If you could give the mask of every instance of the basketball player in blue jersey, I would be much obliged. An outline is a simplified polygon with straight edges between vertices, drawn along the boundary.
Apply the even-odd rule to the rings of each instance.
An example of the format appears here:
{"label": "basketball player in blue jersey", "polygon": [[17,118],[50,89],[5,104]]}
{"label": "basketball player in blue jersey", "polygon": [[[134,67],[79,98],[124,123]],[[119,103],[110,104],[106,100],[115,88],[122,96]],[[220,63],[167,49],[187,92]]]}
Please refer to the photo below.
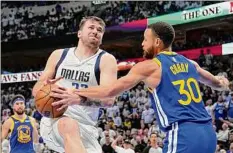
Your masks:
{"label": "basketball player in blue jersey", "polygon": [[25,114],[25,98],[21,95],[17,95],[12,99],[12,103],[14,114],[10,118],[6,120],[2,126],[2,128],[1,143],[9,134],[10,149],[10,153],[34,153],[36,152],[34,151],[39,149],[38,138],[38,132],[36,126],[36,122],[34,118],[30,117]]}
{"label": "basketball player in blue jersey", "polygon": [[[195,62],[188,59],[183,56],[171,51],[172,43],[175,37],[175,33],[172,26],[164,22],[158,22],[148,26],[144,33],[144,38],[142,45],[144,51],[144,55],[148,60],[139,63],[134,66],[127,75],[121,78],[112,84],[107,86],[93,87],[86,89],[73,90],[63,89],[55,89],[53,95],[55,97],[62,98],[62,95],[66,92],[79,95],[88,98],[85,100],[94,99],[98,99],[115,96],[126,90],[128,90],[133,87],[141,81],[144,81],[149,88],[152,104],[156,113],[160,128],[167,133],[167,135],[163,150],[163,153],[214,153],[216,146],[216,134],[212,127],[211,117],[210,117],[205,109],[198,83],[198,81],[203,83],[211,87],[216,90],[228,90],[229,81],[226,78],[214,76],[210,73],[202,68]],[[68,101],[66,100],[62,100],[54,103],[54,105],[66,105]],[[85,101],[81,101],[78,97],[75,103],[79,103],[82,105]]]}
{"label": "basketball player in blue jersey", "polygon": [[231,97],[227,103],[227,116],[229,121],[232,122],[233,122],[233,92],[230,93]]}
{"label": "basketball player in blue jersey", "polygon": [[[79,25],[79,30],[77,34],[79,39],[77,47],[56,50],[50,55],[45,68],[39,80],[35,85],[33,89],[34,97],[39,89],[44,86],[44,82],[49,83],[56,83],[61,88],[86,88],[90,86],[104,85],[115,82],[117,79],[117,63],[115,57],[99,48],[100,44],[102,43],[102,39],[105,29],[105,24],[103,20],[94,16],[90,16],[82,19]],[[84,103],[88,106],[75,105],[73,99],[78,97],[77,96],[73,97],[68,93],[63,98],[70,102],[64,107],[69,107],[62,117],[54,119],[43,117],[40,125],[41,135],[44,141],[49,148],[58,152],[75,153],[102,153],[102,149],[97,139],[98,137],[98,131],[96,127],[99,114],[99,108],[102,107],[92,100],[88,103]],[[115,98],[110,98],[108,103],[113,104]],[[91,105],[96,107],[88,107]]]}

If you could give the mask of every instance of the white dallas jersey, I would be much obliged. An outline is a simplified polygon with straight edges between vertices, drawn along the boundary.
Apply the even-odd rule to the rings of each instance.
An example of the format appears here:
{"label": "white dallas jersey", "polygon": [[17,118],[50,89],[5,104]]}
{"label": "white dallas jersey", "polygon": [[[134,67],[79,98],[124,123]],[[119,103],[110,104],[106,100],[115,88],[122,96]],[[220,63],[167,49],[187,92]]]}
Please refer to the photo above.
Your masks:
{"label": "white dallas jersey", "polygon": [[[101,56],[106,52],[100,49],[99,49],[97,53],[90,57],[84,60],[80,61],[76,55],[75,54],[75,46],[74,48],[64,49],[61,57],[56,67],[56,74],[55,78],[61,77],[62,75],[63,79],[57,82],[58,85],[63,87],[70,88],[86,88],[90,86],[95,86],[99,85],[100,75],[100,70],[99,68]],[[66,115],[78,120],[81,124],[82,123],[90,125],[95,125],[99,115],[99,108],[95,107],[82,106],[78,105],[71,105],[73,106],[69,106],[65,114]]]}

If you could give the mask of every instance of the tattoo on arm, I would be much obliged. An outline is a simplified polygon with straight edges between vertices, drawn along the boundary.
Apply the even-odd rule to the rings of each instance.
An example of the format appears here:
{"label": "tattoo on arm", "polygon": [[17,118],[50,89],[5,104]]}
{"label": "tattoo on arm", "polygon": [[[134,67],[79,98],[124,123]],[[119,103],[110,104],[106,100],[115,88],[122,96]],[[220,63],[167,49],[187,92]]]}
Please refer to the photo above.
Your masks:
{"label": "tattoo on arm", "polygon": [[96,99],[87,99],[86,97],[82,97],[83,101],[82,99],[79,105],[85,106],[96,107],[108,107],[108,105],[101,101]]}

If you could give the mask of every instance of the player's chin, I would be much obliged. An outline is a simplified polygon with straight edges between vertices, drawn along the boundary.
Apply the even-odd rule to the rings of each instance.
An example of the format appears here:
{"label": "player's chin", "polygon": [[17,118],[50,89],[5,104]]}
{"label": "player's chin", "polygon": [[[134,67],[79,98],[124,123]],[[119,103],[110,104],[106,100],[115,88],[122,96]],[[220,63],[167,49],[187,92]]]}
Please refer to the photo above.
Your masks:
{"label": "player's chin", "polygon": [[21,115],[25,112],[22,110],[18,111],[15,112],[19,115]]}
{"label": "player's chin", "polygon": [[100,42],[98,41],[90,41],[90,44],[92,44],[92,46],[96,46],[96,47],[100,46]]}

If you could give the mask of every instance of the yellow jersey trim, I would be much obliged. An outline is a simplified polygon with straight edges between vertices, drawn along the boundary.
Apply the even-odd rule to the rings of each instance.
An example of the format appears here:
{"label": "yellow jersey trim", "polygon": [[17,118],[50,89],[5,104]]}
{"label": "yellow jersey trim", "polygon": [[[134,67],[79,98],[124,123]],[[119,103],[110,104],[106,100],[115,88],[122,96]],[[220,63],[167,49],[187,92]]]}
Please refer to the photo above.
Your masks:
{"label": "yellow jersey trim", "polygon": [[14,115],[12,117],[17,120],[21,122],[22,123],[26,120],[27,116],[26,114],[25,117],[21,119],[17,117]]}
{"label": "yellow jersey trim", "polygon": [[13,131],[14,127],[15,123],[14,125],[14,121],[10,116],[11,123],[12,122],[10,127],[10,131],[9,133],[10,135]]}
{"label": "yellow jersey trim", "polygon": [[177,53],[170,51],[163,51],[158,54],[172,55],[176,55]]}
{"label": "yellow jersey trim", "polygon": [[147,87],[148,91],[151,93],[153,93],[153,89],[152,89],[149,87]]}
{"label": "yellow jersey trim", "polygon": [[161,63],[156,57],[152,59],[154,60],[152,61],[155,61],[161,68]]}

